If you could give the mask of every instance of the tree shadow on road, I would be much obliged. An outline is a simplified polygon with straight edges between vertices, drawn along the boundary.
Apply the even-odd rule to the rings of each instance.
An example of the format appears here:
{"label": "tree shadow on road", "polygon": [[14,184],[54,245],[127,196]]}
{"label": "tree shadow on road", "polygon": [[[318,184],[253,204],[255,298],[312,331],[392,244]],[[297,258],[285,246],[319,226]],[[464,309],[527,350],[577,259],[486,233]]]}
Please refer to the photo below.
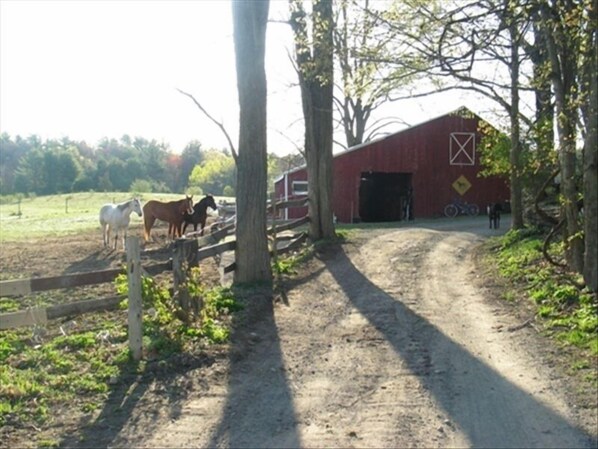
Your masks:
{"label": "tree shadow on road", "polygon": [[[292,393],[284,368],[281,346],[274,314],[272,290],[255,293],[245,298],[246,306],[242,316],[235,324],[231,339],[232,343],[230,351],[230,374],[223,416],[210,440],[209,447],[300,447],[300,439],[297,429],[297,420],[292,398]],[[246,382],[246,378],[257,379],[255,383]]]}
{"label": "tree shadow on road", "polygon": [[[406,364],[407,368],[418,377],[422,385],[449,416],[452,424],[466,435],[472,447],[559,447],[592,447],[592,437],[506,378],[442,332],[425,318],[421,316],[374,284],[354,266],[347,254],[341,248],[334,258],[324,261],[328,269],[351,302],[368,321],[380,332]],[[443,358],[453,368],[443,373],[435,373],[434,364],[436,355]],[[447,393],[448,385],[461,387],[457,395]],[[475,382],[479,388],[468,388]],[[522,435],[526,436],[526,441],[520,441]]]}

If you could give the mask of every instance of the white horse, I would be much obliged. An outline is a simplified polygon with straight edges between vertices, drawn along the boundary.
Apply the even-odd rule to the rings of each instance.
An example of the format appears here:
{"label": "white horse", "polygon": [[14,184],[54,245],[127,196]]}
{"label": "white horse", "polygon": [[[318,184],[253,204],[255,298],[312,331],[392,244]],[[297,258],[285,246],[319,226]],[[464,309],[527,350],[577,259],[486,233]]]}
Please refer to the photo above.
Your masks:
{"label": "white horse", "polygon": [[105,204],[100,211],[99,220],[102,227],[104,247],[109,244],[110,231],[114,233],[114,250],[116,250],[119,230],[124,230],[123,243],[123,249],[125,249],[125,243],[130,219],[130,215],[134,210],[141,218],[142,214],[142,208],[139,199],[135,198],[119,204]]}

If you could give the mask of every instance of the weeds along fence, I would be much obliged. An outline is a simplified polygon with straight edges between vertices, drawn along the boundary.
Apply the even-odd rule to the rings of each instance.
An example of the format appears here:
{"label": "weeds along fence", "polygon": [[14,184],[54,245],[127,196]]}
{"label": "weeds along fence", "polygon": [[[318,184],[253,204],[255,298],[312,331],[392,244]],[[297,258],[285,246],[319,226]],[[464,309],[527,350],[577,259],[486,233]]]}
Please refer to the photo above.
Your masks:
{"label": "weeds along fence", "polygon": [[[142,267],[140,260],[139,237],[128,237],[127,242],[127,259],[126,272],[128,280],[128,309],[129,347],[134,358],[138,360],[141,356],[142,320],[142,306],[141,274],[154,276],[165,271],[173,270],[176,260],[182,256],[181,250],[177,251],[173,259],[163,263]],[[92,312],[114,309],[124,300],[123,296],[114,296],[106,298],[101,298],[43,307],[31,307],[25,310],[10,313],[0,314],[0,331],[24,326],[45,326],[49,320]],[[123,274],[123,268],[72,274],[53,277],[12,280],[0,282],[0,297],[19,297],[23,298],[32,293],[59,289],[72,288],[99,284],[114,281],[118,275]],[[175,279],[182,274],[173,271]]]}
{"label": "weeds along fence", "polygon": [[[236,246],[235,240],[218,243],[234,232],[234,223],[229,223],[223,227],[197,239],[182,238],[175,241],[173,258],[163,263],[141,266],[139,237],[127,237],[127,258],[126,271],[128,282],[128,310],[129,344],[133,357],[138,360],[141,356],[142,321],[141,276],[154,276],[167,271],[173,271],[173,290],[177,301],[187,318],[198,313],[198,305],[194,302],[186,288],[186,280],[190,269],[206,258],[218,256],[225,252],[234,250]],[[49,320],[117,308],[124,298],[120,295],[107,298],[101,298],[54,305],[46,307],[35,307],[15,312],[0,314],[0,330],[29,326],[45,326]],[[0,281],[0,297],[25,297],[31,294],[44,291],[73,288],[112,282],[123,272],[122,268],[112,269],[50,277]],[[270,253],[274,259],[280,254],[294,250],[303,244],[307,237],[306,232],[278,237],[277,234],[296,228],[308,222],[310,218],[306,217],[276,226],[274,219],[267,233],[272,236],[272,249]],[[271,210],[275,218],[276,208],[304,206],[304,200],[277,204]],[[220,266],[221,274],[229,273],[236,268],[234,262]]]}

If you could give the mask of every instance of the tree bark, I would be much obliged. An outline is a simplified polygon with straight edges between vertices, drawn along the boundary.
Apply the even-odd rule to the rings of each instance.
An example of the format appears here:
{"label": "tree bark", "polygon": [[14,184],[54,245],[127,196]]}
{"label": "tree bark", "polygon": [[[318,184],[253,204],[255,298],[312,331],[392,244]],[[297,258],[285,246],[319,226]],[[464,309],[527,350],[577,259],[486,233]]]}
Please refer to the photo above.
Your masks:
{"label": "tree bark", "polygon": [[589,289],[595,292],[598,291],[598,183],[598,79],[596,75],[598,68],[598,33],[597,28],[598,10],[589,8],[588,13],[588,24],[587,49],[586,55],[587,59],[587,71],[582,83],[581,89],[586,106],[586,132],[584,146],[583,183],[584,207],[584,255],[583,270],[584,280]]}
{"label": "tree bark", "polygon": [[519,68],[520,64],[519,55],[519,33],[517,27],[517,23],[512,16],[508,18],[511,43],[511,59],[510,63],[511,81],[511,103],[510,116],[511,132],[510,136],[511,140],[510,158],[511,172],[510,182],[511,184],[511,229],[520,229],[524,227],[523,217],[522,182],[523,171],[522,162],[522,152],[520,136],[519,115]]}
{"label": "tree bark", "polygon": [[577,198],[579,192],[576,177],[576,143],[577,131],[576,126],[578,119],[576,73],[578,69],[578,62],[579,50],[575,42],[574,33],[575,24],[559,22],[567,15],[574,6],[557,5],[555,10],[549,9],[549,5],[542,4],[541,9],[542,22],[546,29],[546,43],[552,71],[551,77],[555,95],[555,101],[557,117],[557,131],[559,138],[559,159],[561,170],[561,183],[562,209],[565,220],[564,237],[566,248],[566,257],[568,265],[571,269],[579,273],[583,272],[583,257],[584,246],[579,222]]}
{"label": "tree bark", "polygon": [[234,280],[235,284],[260,281],[271,281],[272,277],[266,233],[267,177],[267,132],[266,125],[267,87],[264,64],[266,28],[270,1],[251,1],[235,0],[232,5],[233,15],[237,78],[240,112],[236,200],[236,212],[237,216],[235,257],[236,265]]}
{"label": "tree bark", "polygon": [[583,274],[586,285],[594,292],[598,291],[598,212],[597,208],[598,200],[598,141],[597,137],[598,119],[598,109],[597,104],[598,90],[596,86],[596,77],[594,77],[591,95],[593,105],[593,109],[590,127],[586,136],[584,151],[583,185],[584,199],[584,246],[585,244],[584,253]]}
{"label": "tree bark", "polygon": [[328,0],[313,0],[312,30],[313,42],[311,46],[308,41],[307,18],[300,0],[291,0],[291,24],[295,37],[296,56],[305,122],[305,151],[308,179],[308,211],[310,219],[310,237],[313,241],[335,237],[333,220],[332,203],[333,184],[332,155],[332,137],[333,133],[332,118],[333,86],[333,23],[332,2]]}
{"label": "tree bark", "polygon": [[536,44],[530,50],[529,54],[533,63],[533,73],[536,114],[536,143],[537,149],[542,155],[541,160],[548,160],[553,149],[555,140],[554,129],[554,109],[551,86],[551,81],[546,72],[546,68],[550,63],[547,52],[546,29],[539,25],[537,21],[539,17],[535,15],[536,19],[534,26],[534,40]]}

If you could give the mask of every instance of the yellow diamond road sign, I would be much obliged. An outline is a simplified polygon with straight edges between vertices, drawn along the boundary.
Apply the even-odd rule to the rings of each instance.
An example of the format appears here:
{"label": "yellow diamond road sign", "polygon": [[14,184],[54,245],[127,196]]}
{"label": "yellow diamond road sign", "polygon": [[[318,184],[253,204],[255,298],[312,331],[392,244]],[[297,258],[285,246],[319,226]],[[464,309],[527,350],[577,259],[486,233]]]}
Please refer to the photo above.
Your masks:
{"label": "yellow diamond road sign", "polygon": [[464,195],[471,187],[472,186],[465,176],[461,175],[452,185],[455,190],[461,195]]}

